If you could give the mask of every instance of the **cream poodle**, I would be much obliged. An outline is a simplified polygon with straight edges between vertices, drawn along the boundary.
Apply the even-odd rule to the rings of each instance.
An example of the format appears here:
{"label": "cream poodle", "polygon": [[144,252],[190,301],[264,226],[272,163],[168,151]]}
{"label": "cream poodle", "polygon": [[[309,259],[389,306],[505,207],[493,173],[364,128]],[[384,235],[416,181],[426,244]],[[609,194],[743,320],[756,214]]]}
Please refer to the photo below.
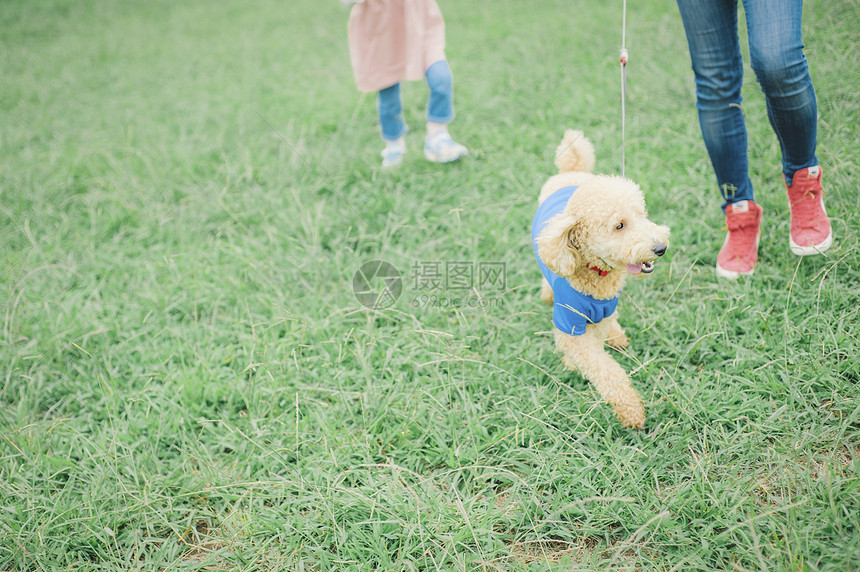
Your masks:
{"label": "cream poodle", "polygon": [[532,229],[532,241],[543,278],[541,298],[553,307],[554,337],[564,365],[589,379],[603,399],[612,405],[623,426],[642,429],[646,412],[624,369],[605,351],[604,342],[618,349],[628,346],[628,339],[618,322],[616,308],[619,295],[627,276],[649,274],[654,268],[653,261],[666,252],[669,234],[668,227],[655,224],[648,219],[643,196],[637,184],[623,177],[591,174],[595,159],[593,146],[580,131],[568,130],[558,148],[555,163],[561,173],[550,178],[542,187]]}

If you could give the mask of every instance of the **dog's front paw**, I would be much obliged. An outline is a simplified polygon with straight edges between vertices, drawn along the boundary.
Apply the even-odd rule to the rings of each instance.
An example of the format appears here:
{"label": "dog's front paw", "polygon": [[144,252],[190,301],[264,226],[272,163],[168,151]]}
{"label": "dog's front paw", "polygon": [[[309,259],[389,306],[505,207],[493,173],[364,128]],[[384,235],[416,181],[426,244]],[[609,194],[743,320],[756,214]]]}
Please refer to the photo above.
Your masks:
{"label": "dog's front paw", "polygon": [[619,323],[617,318],[617,314],[614,314],[607,319],[607,328],[605,331],[605,343],[616,349],[624,349],[628,347],[629,343],[629,339],[624,330]]}
{"label": "dog's front paw", "polygon": [[645,411],[641,406],[636,408],[625,407],[623,411],[618,407],[615,408],[615,412],[624,428],[640,429],[638,430],[644,429]]}
{"label": "dog's front paw", "polygon": [[623,331],[619,329],[619,332],[612,336],[606,339],[606,343],[610,346],[614,348],[619,350],[627,348],[629,344],[629,338],[625,335]]}
{"label": "dog's front paw", "polygon": [[616,415],[624,428],[643,429],[645,418],[645,410],[638,395],[631,387],[631,392],[626,392],[623,400],[612,403]]}

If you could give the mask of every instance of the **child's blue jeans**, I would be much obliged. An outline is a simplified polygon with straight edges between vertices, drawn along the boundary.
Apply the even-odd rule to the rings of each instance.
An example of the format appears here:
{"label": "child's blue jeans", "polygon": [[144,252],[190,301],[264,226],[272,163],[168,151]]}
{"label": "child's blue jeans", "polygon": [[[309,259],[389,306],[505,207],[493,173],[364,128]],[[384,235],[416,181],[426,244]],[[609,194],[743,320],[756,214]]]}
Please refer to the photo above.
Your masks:
{"label": "child's blue jeans", "polygon": [[[451,71],[447,61],[439,60],[429,66],[425,73],[426,80],[430,91],[426,118],[428,122],[441,123],[448,123],[454,118],[453,107],[453,83]],[[399,83],[379,91],[378,98],[378,109],[382,136],[384,140],[393,141],[404,135],[408,130],[402,115],[402,107],[400,95],[400,85]]]}
{"label": "child's blue jeans", "polygon": [[[741,103],[741,89],[744,71],[738,36],[738,13],[737,0],[677,0],[687,37],[695,78],[698,115],[703,136],[725,204],[753,199],[753,190],[748,174],[747,135]],[[816,165],[817,109],[816,97],[803,50],[801,27],[802,0],[742,0],[747,23],[751,66],[765,95],[768,117],[778,139],[782,153],[783,172],[789,181],[797,170]]]}

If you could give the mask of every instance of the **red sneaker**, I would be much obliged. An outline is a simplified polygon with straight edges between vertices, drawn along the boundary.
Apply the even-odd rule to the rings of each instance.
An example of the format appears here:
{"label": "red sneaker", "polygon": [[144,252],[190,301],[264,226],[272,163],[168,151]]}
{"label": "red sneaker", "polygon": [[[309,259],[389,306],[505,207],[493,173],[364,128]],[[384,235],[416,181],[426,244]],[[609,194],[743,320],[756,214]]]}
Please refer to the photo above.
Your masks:
{"label": "red sneaker", "polygon": [[819,166],[815,166],[795,172],[791,183],[786,182],[790,211],[790,232],[789,243],[792,253],[799,256],[819,254],[827,250],[832,244],[833,239],[831,225],[823,204],[823,192],[821,184],[822,171]]}
{"label": "red sneaker", "polygon": [[763,209],[753,201],[743,200],[726,206],[726,225],[728,233],[717,259],[716,270],[717,276],[729,279],[736,279],[740,276],[753,274],[757,261],[757,251],[760,234],[760,226]]}

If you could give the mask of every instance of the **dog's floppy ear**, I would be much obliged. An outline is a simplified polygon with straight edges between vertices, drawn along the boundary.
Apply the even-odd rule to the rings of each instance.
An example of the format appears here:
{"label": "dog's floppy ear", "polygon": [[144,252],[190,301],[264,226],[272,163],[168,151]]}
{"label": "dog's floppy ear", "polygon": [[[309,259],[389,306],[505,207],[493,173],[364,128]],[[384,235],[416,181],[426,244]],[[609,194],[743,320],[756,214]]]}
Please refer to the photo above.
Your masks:
{"label": "dog's floppy ear", "polygon": [[567,214],[561,213],[549,219],[547,223],[536,239],[538,247],[538,255],[547,267],[559,276],[566,277],[572,275],[581,263],[581,256],[579,248],[581,230],[576,220]]}

